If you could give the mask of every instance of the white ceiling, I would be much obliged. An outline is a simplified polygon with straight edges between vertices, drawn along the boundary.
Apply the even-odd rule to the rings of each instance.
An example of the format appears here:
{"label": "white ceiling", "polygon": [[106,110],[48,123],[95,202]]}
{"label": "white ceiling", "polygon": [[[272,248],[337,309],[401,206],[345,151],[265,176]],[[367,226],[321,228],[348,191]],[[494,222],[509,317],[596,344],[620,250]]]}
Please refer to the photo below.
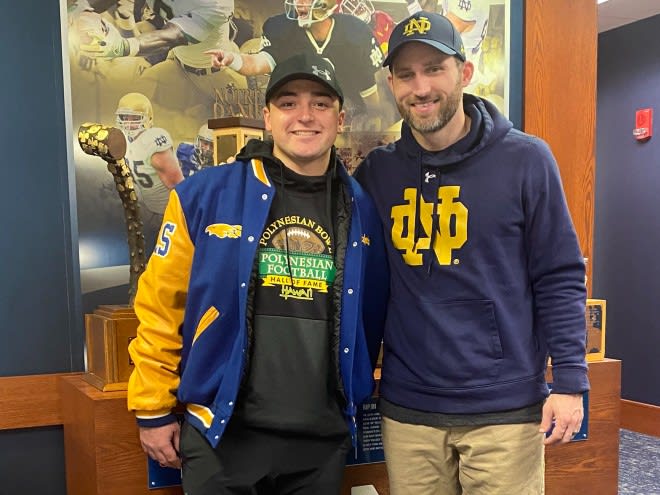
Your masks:
{"label": "white ceiling", "polygon": [[598,31],[602,32],[659,14],[660,14],[660,0],[610,0],[598,5]]}

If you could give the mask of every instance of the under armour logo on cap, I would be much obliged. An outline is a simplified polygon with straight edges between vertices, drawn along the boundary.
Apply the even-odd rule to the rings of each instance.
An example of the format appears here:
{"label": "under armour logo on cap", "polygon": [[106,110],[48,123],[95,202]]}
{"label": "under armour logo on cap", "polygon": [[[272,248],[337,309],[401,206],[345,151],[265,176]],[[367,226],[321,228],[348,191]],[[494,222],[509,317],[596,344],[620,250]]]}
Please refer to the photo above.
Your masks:
{"label": "under armour logo on cap", "polygon": [[315,54],[300,53],[278,63],[275,67],[270,77],[265,96],[266,104],[271,99],[277,89],[286,83],[293,80],[302,79],[313,80],[319,82],[328,88],[339,100],[343,104],[344,97],[335,73],[334,67],[330,61]]}
{"label": "under armour logo on cap", "polygon": [[316,65],[312,65],[312,70],[313,74],[319,77],[323,77],[327,80],[331,82],[332,78],[330,75],[327,70],[319,69]]}

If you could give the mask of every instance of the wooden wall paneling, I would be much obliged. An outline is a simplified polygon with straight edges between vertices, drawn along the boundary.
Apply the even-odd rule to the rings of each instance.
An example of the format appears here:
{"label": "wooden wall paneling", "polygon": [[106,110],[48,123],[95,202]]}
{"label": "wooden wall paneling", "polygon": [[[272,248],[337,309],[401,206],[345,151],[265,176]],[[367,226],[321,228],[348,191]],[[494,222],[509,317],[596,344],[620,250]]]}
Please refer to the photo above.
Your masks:
{"label": "wooden wall paneling", "polygon": [[625,429],[652,436],[660,437],[660,406],[627,400],[621,400],[621,427]]}
{"label": "wooden wall paneling", "polygon": [[52,426],[62,424],[57,387],[58,378],[69,374],[45,374],[43,375],[35,375],[0,377],[0,430]]}
{"label": "wooden wall paneling", "polygon": [[[594,0],[527,0],[525,4],[524,93],[523,114],[524,130],[545,140],[550,146],[558,162],[568,203],[584,256],[592,260],[595,175],[595,151],[597,52],[597,6]],[[587,267],[589,294],[592,280],[590,262]]]}
{"label": "wooden wall paneling", "polygon": [[96,446],[94,435],[94,422],[86,421],[87,417],[94,417],[95,404],[72,390],[67,379],[61,379],[58,389],[61,397],[62,412],[64,431],[64,444],[66,467],[67,495],[84,495],[97,493],[99,475],[95,456]]}

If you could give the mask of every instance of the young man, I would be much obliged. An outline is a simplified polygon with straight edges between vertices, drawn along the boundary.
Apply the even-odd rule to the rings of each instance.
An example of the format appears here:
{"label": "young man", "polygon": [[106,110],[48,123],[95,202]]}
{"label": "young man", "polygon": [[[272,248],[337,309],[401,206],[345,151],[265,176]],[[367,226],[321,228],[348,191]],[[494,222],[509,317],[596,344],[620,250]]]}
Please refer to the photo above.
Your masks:
{"label": "young man", "polygon": [[[299,55],[277,64],[266,91],[265,124],[274,142],[252,141],[229,166],[205,168],[177,186],[170,196],[158,244],[139,283],[134,309],[141,323],[129,349],[136,368],[129,381],[128,405],[137,415],[143,449],[163,466],[182,466],[184,492],[189,495],[220,494],[338,494],[348,447],[356,441],[355,420],[356,407],[373,392],[373,370],[382,334],[389,279],[380,221],[373,205],[360,186],[347,175],[332,146],[343,121],[343,96],[331,64],[317,56]],[[185,406],[185,417],[181,430],[172,411],[178,401]]]}
{"label": "young man", "polygon": [[[585,359],[585,306],[584,263],[564,197],[557,165],[546,143],[518,130],[487,101],[462,92],[473,74],[473,65],[466,60],[460,35],[444,16],[420,11],[398,24],[392,34],[385,64],[390,70],[389,83],[404,121],[399,141],[371,152],[357,170],[356,177],[373,197],[387,233],[392,292],[386,321],[380,399],[386,460],[393,495],[409,494],[478,495],[542,494],[544,490],[544,443],[568,442],[579,429],[583,416],[582,393],[589,389]],[[545,379],[547,356],[552,356],[553,385],[550,396]]]}

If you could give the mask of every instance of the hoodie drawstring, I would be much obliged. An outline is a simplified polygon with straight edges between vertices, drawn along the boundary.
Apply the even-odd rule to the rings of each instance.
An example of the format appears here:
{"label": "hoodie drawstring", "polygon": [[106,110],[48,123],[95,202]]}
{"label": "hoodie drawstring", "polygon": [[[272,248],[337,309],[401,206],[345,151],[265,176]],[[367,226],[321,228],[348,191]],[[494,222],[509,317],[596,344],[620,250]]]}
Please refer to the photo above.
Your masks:
{"label": "hoodie drawstring", "polygon": [[435,177],[437,186],[436,190],[433,195],[432,221],[431,223],[430,246],[428,260],[427,274],[430,278],[433,265],[433,259],[435,251],[434,248],[434,244],[437,233],[440,227],[439,221],[438,208],[439,194],[437,188],[439,188],[441,184],[441,174],[438,172]]}
{"label": "hoodie drawstring", "polygon": [[422,192],[423,184],[423,166],[422,153],[421,150],[418,154],[418,165],[419,171],[418,175],[417,192],[417,198],[415,206],[415,225],[413,237],[413,244],[412,248],[413,252],[416,252],[418,239],[420,238],[421,219],[420,217],[421,207],[421,203],[423,200]]}
{"label": "hoodie drawstring", "polygon": [[[286,253],[287,266],[290,282],[290,286],[293,287],[293,277],[291,265],[290,260],[290,254],[288,240],[288,231],[286,223],[284,226],[285,249]],[[284,208],[284,213],[288,212],[287,197],[285,186],[284,172],[283,169],[284,165],[280,162],[280,181],[282,189],[282,197]]]}
{"label": "hoodie drawstring", "polygon": [[[424,201],[423,194],[424,175],[423,162],[423,154],[420,150],[418,154],[418,166],[419,170],[417,188],[417,199],[415,207],[415,228],[413,238],[413,250],[416,251],[418,241],[421,236],[421,230],[423,227],[420,214],[422,201]],[[437,189],[433,196],[432,217],[430,227],[430,239],[429,252],[427,255],[427,274],[430,278],[432,271],[433,263],[434,243],[437,236],[437,229],[439,229],[439,222],[438,207],[439,195]],[[429,179],[434,179],[434,183],[441,184],[439,171],[433,174],[429,174]]]}
{"label": "hoodie drawstring", "polygon": [[[332,198],[332,188],[333,182],[336,176],[336,170],[337,162],[334,148],[333,146],[330,159],[329,168],[326,174],[326,214],[329,222],[328,227],[330,238],[333,242],[335,238],[334,233],[335,229],[334,222],[335,216],[333,215]],[[333,258],[334,256],[334,247],[333,249]]]}

